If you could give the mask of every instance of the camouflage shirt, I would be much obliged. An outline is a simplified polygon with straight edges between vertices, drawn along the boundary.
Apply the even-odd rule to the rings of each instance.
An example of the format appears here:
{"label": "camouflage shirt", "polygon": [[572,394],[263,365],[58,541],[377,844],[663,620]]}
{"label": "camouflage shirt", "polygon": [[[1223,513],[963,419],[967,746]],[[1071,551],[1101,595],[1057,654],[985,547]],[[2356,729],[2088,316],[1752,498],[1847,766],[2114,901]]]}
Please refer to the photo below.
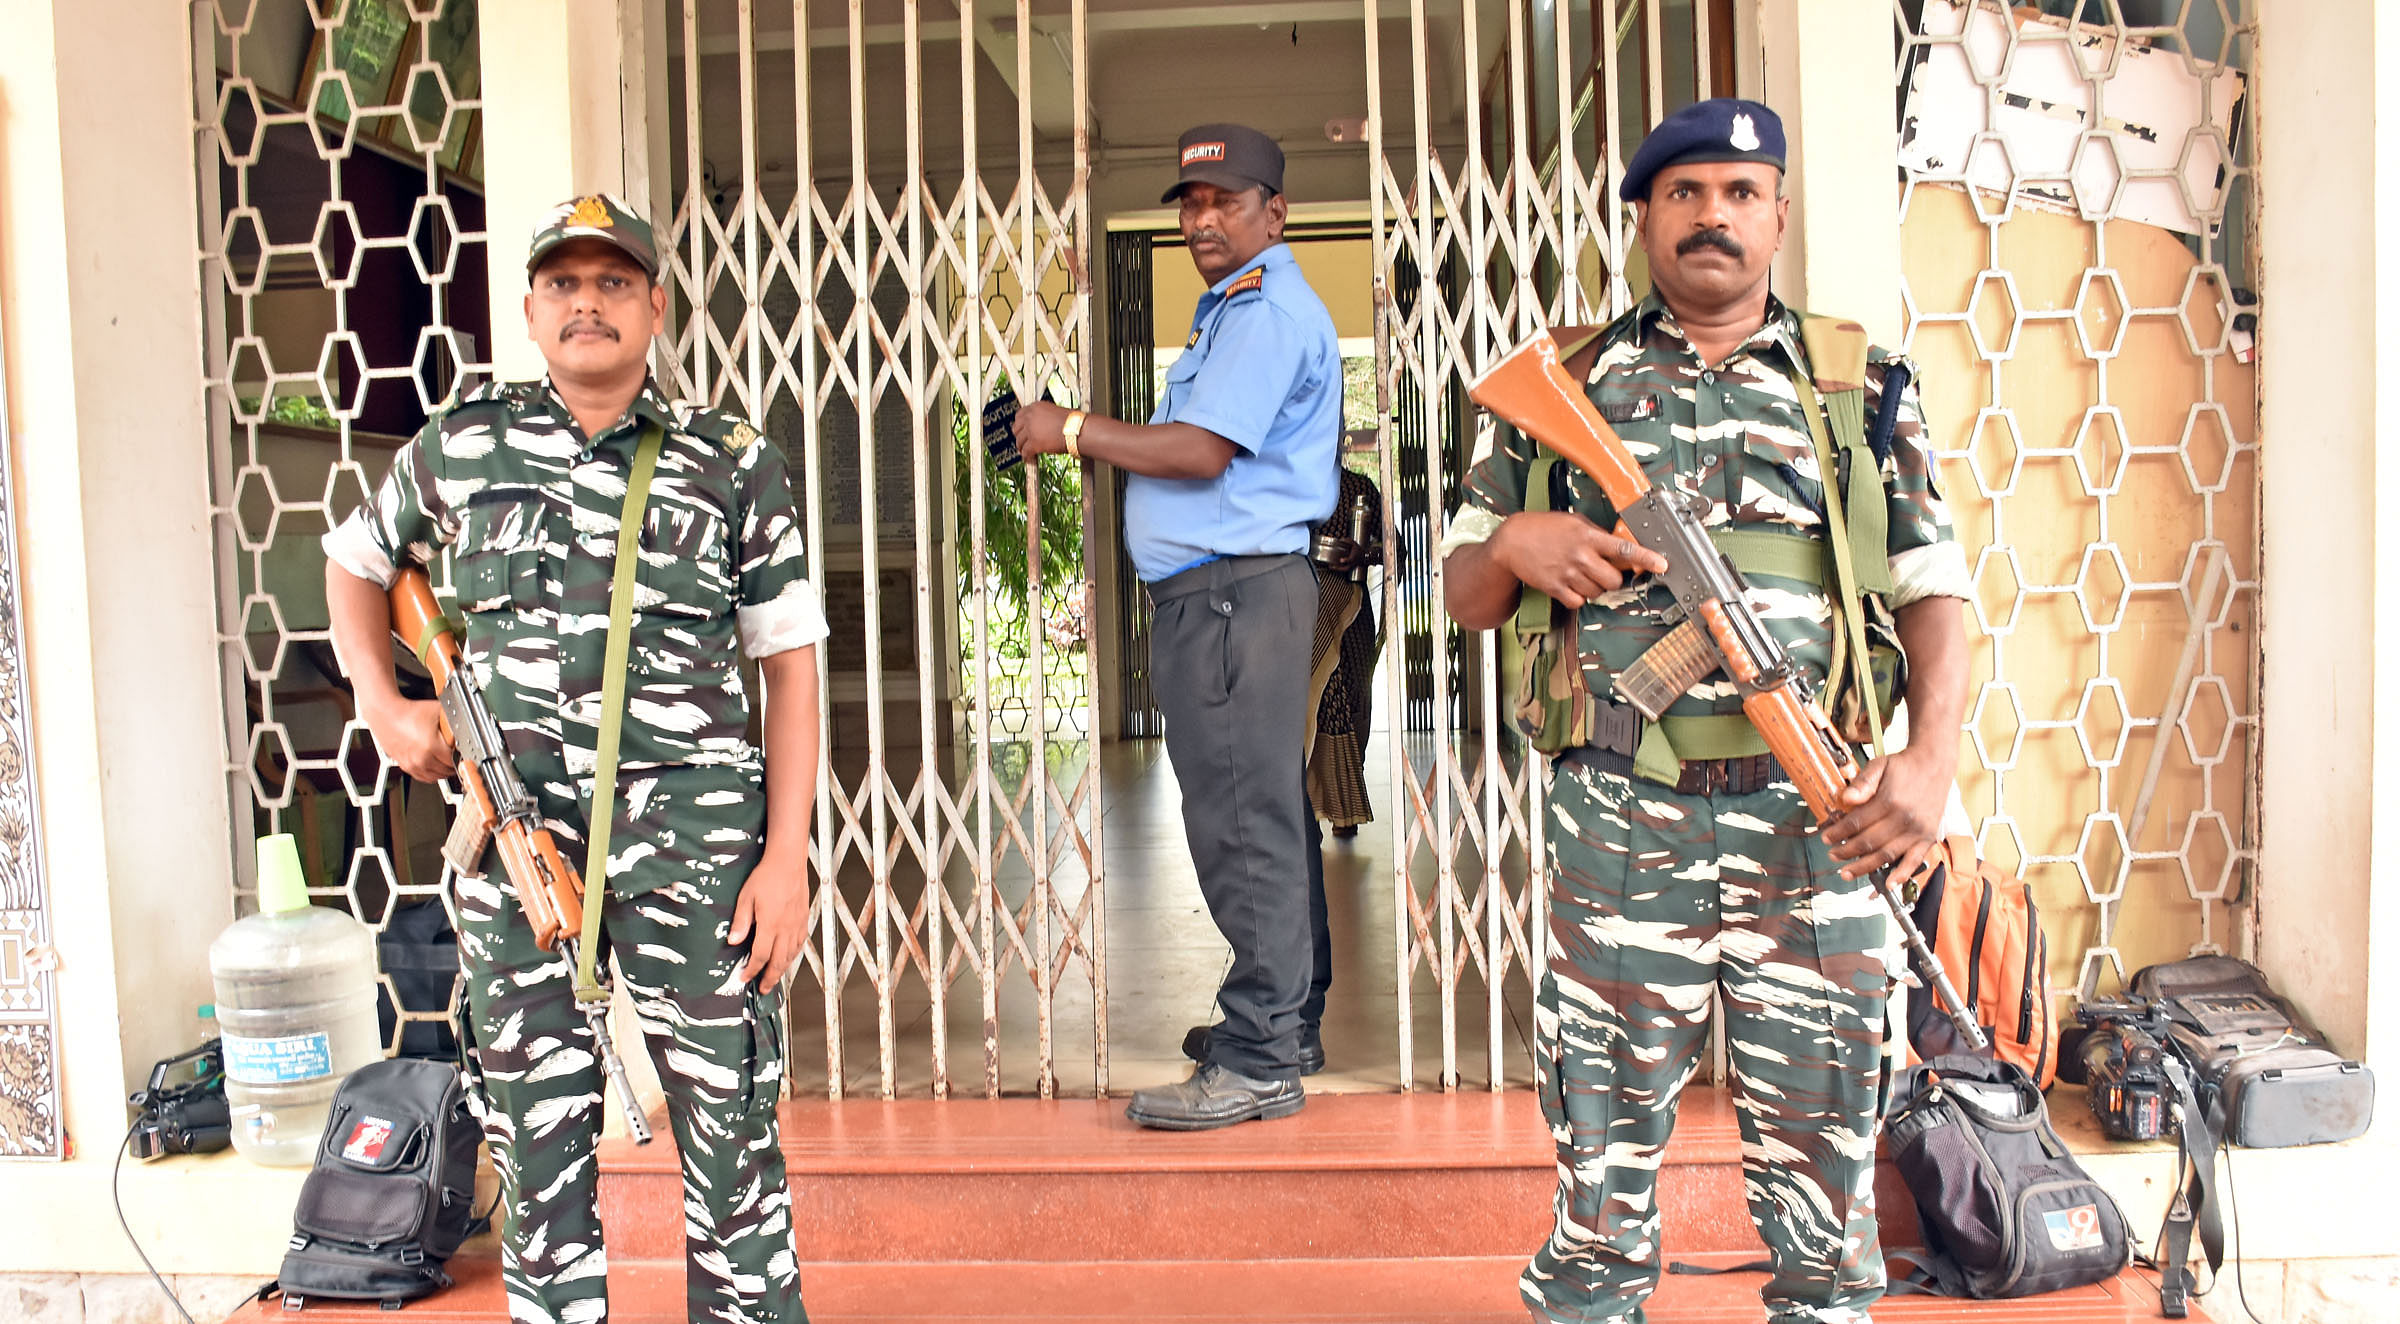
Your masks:
{"label": "camouflage shirt", "polygon": [[[1803,364],[1798,315],[1771,298],[1765,323],[1721,365],[1704,366],[1655,291],[1612,334],[1588,377],[1588,394],[1655,483],[1673,483],[1708,499],[1705,525],[1755,528],[1822,540],[1824,495],[1815,448],[1789,372]],[[1890,458],[1883,463],[1894,608],[1930,596],[1967,596],[1970,582],[1936,483],[1914,380],[1902,392]],[[1653,577],[1644,575],[1580,608],[1578,650],[1586,683],[1595,694],[1614,697],[1610,681],[1679,620],[1671,593]],[[1824,586],[1752,573],[1750,602],[1819,692],[1832,657],[1832,604]],[[1536,448],[1504,424],[1497,429],[1491,452],[1474,465],[1442,551],[1488,538],[1504,517],[1524,510],[1527,473]],[[1731,680],[1718,672],[1694,685],[1669,711],[1678,716],[1740,712],[1739,696]],[[1616,519],[1596,481],[1561,461],[1565,497],[1553,508],[1576,510],[1611,528]],[[1872,349],[1866,380],[1866,415],[1876,417],[1891,355]]]}
{"label": "camouflage shirt", "polygon": [[[747,737],[749,701],[737,671],[737,648],[756,658],[811,644],[828,633],[819,599],[804,571],[803,541],[781,450],[729,413],[668,402],[649,381],[621,421],[587,440],[548,381],[483,386],[439,413],[399,452],[373,500],[324,537],[325,552],[352,574],[384,586],[405,562],[429,563],[447,549],[468,662],[524,778],[557,807],[568,791],[589,808],[617,538],[631,458],[647,423],[663,426],[664,442],[643,516],[620,750],[620,821],[609,871],[619,891],[638,892],[667,882],[673,874],[640,863],[663,851],[693,864],[716,853],[693,841],[667,852],[643,821],[661,807],[720,806],[730,794],[756,800],[762,759]],[[552,824],[580,838],[580,820]]]}

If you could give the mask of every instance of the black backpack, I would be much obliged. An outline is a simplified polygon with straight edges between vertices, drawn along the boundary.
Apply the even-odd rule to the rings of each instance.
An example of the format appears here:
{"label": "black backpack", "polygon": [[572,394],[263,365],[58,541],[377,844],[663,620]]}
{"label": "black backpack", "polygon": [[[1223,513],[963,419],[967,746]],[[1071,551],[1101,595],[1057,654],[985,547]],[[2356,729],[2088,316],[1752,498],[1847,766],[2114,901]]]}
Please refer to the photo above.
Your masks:
{"label": "black backpack", "polygon": [[312,1169],[302,1188],[294,1214],[295,1231],[272,1290],[279,1290],[288,1311],[320,1298],[381,1302],[387,1309],[450,1285],[443,1264],[483,1222],[473,1214],[473,1183],[481,1134],[455,1065],[421,1059],[397,1058],[373,1062],[350,1074],[337,1089]]}
{"label": "black backpack", "polygon": [[1890,1251],[1893,1293],[1920,1292],[1981,1299],[2018,1297],[2106,1280],[2124,1270],[2131,1258],[2131,1242],[2122,1213],[2107,1192],[2074,1160],[2049,1122],[2042,1096],[2024,1070],[2010,1062],[1975,1055],[1942,1056],[1903,1071],[1884,1121],[1887,1144],[1916,1204],[1927,1246]]}

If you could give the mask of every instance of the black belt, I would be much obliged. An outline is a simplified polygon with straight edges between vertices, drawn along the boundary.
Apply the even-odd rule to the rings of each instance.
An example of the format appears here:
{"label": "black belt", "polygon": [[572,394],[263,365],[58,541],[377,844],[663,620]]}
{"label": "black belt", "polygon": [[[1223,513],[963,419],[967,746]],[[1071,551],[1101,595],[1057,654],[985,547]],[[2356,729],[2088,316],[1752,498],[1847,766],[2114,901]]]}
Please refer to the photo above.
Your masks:
{"label": "black belt", "polygon": [[[1771,752],[1751,756],[1717,760],[1683,760],[1674,790],[1687,795],[1750,794],[1787,779]],[[1628,754],[1588,745],[1561,752],[1559,759],[1602,772],[1638,779],[1634,758]]]}

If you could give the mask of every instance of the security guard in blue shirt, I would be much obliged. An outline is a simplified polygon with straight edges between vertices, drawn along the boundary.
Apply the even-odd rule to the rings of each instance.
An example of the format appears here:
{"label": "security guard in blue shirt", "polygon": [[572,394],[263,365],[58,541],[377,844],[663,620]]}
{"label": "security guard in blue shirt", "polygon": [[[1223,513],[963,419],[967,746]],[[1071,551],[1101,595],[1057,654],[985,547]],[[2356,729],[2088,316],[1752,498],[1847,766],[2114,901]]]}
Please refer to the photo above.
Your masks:
{"label": "security guard in blue shirt", "polygon": [[1199,302],[1186,350],[1168,370],[1164,402],[1145,426],[1038,403],[1024,407],[1015,424],[1021,452],[1100,458],[1128,472],[1124,521],[1130,555],[1153,603],[1151,683],[1166,722],[1169,757],[1182,787],[1185,828],[1200,887],[1234,960],[1217,998],[1224,1019],[1193,1039],[1202,1060],[1185,1082],[1134,1094],[1126,1115],[1145,1126],[1189,1131],[1293,1114],[1304,1102],[1298,1075],[1323,1063],[1313,1015],[1322,1011],[1323,905],[1310,870],[1316,826],[1305,799],[1303,748],[1317,588],[1306,553],[1312,524],[1330,515],[1337,497],[1342,375],[1333,322],[1283,243],[1282,151],[1260,131],[1219,123],[1188,130],[1179,141],[1180,177],[1161,199],[1179,203],[1181,233],[1209,289]]}

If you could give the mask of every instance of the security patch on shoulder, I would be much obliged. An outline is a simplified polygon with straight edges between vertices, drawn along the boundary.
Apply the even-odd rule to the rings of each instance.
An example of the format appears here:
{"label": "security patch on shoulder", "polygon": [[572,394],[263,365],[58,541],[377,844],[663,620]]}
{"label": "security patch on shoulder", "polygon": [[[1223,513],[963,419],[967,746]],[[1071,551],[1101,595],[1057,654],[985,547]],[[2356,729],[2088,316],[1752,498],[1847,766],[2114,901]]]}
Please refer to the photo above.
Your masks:
{"label": "security patch on shoulder", "polygon": [[1263,288],[1265,273],[1264,266],[1252,268],[1226,288],[1225,296],[1229,298],[1236,295]]}
{"label": "security patch on shoulder", "polygon": [[739,453],[756,441],[761,434],[751,423],[735,415],[718,409],[699,408],[690,410],[684,426],[690,433],[704,440],[715,442],[731,453]]}

